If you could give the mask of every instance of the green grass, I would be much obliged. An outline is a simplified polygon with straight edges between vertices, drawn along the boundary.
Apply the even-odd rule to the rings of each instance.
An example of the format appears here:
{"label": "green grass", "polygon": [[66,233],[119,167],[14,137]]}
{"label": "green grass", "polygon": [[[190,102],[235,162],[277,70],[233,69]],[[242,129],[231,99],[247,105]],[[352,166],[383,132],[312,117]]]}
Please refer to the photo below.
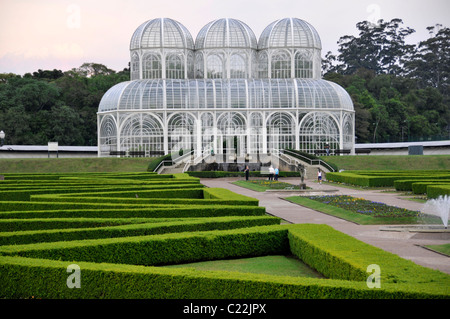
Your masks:
{"label": "green grass", "polygon": [[440,224],[440,219],[433,216],[407,217],[376,217],[355,212],[339,207],[332,206],[328,204],[323,203],[301,196],[291,196],[291,197],[284,198],[289,201],[312,209],[320,212],[346,220],[362,225],[381,225],[410,224],[426,223],[427,224]]}
{"label": "green grass", "polygon": [[250,189],[255,191],[262,192],[269,190],[284,189],[288,187],[290,188],[292,187],[295,189],[299,189],[299,186],[288,183],[278,181],[258,180],[241,181],[237,181],[232,183],[232,184]]}
{"label": "green grass", "polygon": [[231,271],[247,273],[253,273],[271,275],[289,276],[296,277],[302,277],[323,278],[323,276],[309,267],[297,258],[294,256],[289,256],[273,255],[271,256],[266,256],[247,258],[222,260],[218,260],[192,263],[166,266],[164,267],[175,268],[192,268],[203,271],[215,271],[219,270],[224,271]]}
{"label": "green grass", "polygon": [[0,159],[0,174],[5,173],[68,173],[91,172],[146,172],[151,158],[102,158],[93,157],[89,158],[28,158]]}
{"label": "green grass", "polygon": [[446,255],[450,257],[450,244],[445,244],[441,245],[426,245],[425,247],[429,248],[430,249]]}
{"label": "green grass", "polygon": [[450,155],[367,155],[356,155],[354,156],[322,156],[321,159],[334,164],[340,169],[349,170],[400,170],[449,169],[450,165]]}

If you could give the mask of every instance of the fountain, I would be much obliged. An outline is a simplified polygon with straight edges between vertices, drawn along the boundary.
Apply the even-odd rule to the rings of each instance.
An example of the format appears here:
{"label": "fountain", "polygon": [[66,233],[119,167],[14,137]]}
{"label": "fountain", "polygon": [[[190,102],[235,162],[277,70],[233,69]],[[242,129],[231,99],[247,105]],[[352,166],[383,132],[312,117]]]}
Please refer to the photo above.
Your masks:
{"label": "fountain", "polygon": [[446,230],[448,226],[448,222],[450,207],[450,196],[446,195],[444,196],[440,195],[437,199],[432,199],[427,201],[423,207],[422,210],[423,213],[431,215],[436,215],[441,218],[443,224]]}
{"label": "fountain", "polygon": [[407,225],[385,226],[379,229],[385,231],[406,232],[415,233],[421,233],[423,237],[426,234],[430,234],[426,236],[433,236],[437,239],[443,239],[447,240],[450,239],[450,229],[448,229],[448,222],[450,207],[450,196],[446,195],[444,196],[439,196],[438,198],[429,200],[425,203],[421,210],[422,214],[440,217],[443,225],[435,224],[437,225]]}

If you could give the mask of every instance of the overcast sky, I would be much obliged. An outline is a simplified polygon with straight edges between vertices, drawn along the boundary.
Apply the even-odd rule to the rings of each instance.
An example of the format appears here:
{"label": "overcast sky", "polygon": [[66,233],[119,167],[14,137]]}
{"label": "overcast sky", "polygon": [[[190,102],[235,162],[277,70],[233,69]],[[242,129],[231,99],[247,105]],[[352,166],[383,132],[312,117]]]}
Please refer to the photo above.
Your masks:
{"label": "overcast sky", "polygon": [[337,53],[337,42],[340,37],[346,35],[357,35],[356,23],[366,20],[373,21],[380,19],[388,21],[394,18],[402,19],[405,27],[413,28],[417,32],[410,36],[408,42],[416,43],[429,37],[426,27],[439,23],[450,28],[450,0],[343,0],[339,1],[311,0],[307,1],[299,0],[0,0],[0,73],[10,73],[22,74],[40,69],[59,69],[65,71],[78,67],[85,62],[101,63],[114,70],[119,71],[128,66],[129,58],[129,44],[132,34],[139,25],[150,19],[164,17],[171,18],[183,24],[191,32],[194,41],[200,29],[210,21],[221,18],[234,18],[246,22],[258,38],[266,26],[279,18],[294,17],[302,19],[312,24],[319,33],[322,41],[322,57],[329,51]]}

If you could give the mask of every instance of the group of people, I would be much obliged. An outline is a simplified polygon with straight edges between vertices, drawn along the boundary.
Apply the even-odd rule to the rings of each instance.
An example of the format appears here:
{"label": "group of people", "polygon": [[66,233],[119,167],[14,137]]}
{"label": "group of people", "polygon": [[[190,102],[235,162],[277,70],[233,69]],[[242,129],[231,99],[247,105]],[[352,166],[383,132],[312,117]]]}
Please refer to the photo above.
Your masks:
{"label": "group of people", "polygon": [[[279,170],[277,166],[274,170],[273,166],[270,166],[269,169],[269,180],[273,180],[278,181],[279,174]],[[319,167],[317,176],[318,178],[318,183],[321,184],[322,184],[322,172],[320,168]],[[247,165],[244,171],[247,182],[249,178],[249,171],[250,171],[248,166]]]}
{"label": "group of people", "polygon": [[278,181],[279,174],[279,170],[277,166],[275,169],[274,169],[272,165],[269,168],[269,178],[267,179],[272,180]]}
{"label": "group of people", "polygon": [[[279,174],[279,170],[277,166],[274,170],[273,166],[270,166],[269,171],[269,180],[273,180],[278,181]],[[249,173],[250,171],[248,166],[246,166],[245,170],[244,168],[245,176],[246,180],[250,179],[249,178]]]}

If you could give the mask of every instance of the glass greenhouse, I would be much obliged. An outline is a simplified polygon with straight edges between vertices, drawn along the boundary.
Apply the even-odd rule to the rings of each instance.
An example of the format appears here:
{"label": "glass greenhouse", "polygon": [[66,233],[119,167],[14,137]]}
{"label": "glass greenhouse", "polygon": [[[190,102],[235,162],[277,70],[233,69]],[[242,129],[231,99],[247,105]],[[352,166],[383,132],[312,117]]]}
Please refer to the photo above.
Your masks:
{"label": "glass greenhouse", "polygon": [[321,79],[321,42],[317,31],[305,21],[294,18],[281,19],[272,23],[263,30],[258,42],[253,32],[245,23],[235,19],[221,19],[210,22],[202,28],[194,41],[188,30],[178,22],[166,17],[147,21],[139,26],[132,36],[130,44],[131,65],[131,80],[116,85],[106,92],[100,103],[98,111],[98,135],[99,157],[134,152],[146,156],[161,155],[185,150],[192,151],[197,158],[234,151],[237,155],[273,153],[281,149],[291,148],[311,153],[324,148],[327,143],[331,149],[343,149],[354,150],[354,108],[350,97],[344,89],[335,83]]}

